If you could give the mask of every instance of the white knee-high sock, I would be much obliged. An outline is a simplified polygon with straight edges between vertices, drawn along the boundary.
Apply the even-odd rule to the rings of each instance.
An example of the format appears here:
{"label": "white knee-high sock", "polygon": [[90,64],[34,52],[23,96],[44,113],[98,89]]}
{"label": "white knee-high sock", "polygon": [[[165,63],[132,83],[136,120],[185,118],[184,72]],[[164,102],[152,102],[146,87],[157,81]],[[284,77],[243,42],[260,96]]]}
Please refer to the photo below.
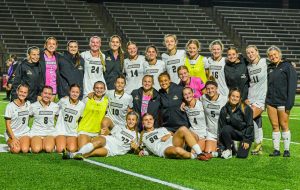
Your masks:
{"label": "white knee-high sock", "polygon": [[254,126],[254,133],[255,143],[257,144],[261,143],[260,139],[259,138],[259,129],[257,124],[254,120],[253,122]]}
{"label": "white knee-high sock", "polygon": [[272,133],[273,143],[274,149],[279,151],[280,149],[280,142],[281,136],[280,132],[274,132]]}
{"label": "white knee-high sock", "polygon": [[263,140],[263,129],[262,128],[258,128],[258,137],[257,139],[261,144]]}
{"label": "white knee-high sock", "polygon": [[196,144],[192,146],[192,148],[195,152],[197,155],[202,153],[200,146],[197,144]]}
{"label": "white knee-high sock", "polygon": [[290,131],[286,131],[288,132],[282,132],[282,136],[284,144],[284,150],[289,150],[291,139],[291,135]]}
{"label": "white knee-high sock", "polygon": [[92,143],[88,143],[86,144],[80,148],[80,150],[76,153],[80,153],[84,155],[84,154],[89,153],[94,149],[94,147]]}

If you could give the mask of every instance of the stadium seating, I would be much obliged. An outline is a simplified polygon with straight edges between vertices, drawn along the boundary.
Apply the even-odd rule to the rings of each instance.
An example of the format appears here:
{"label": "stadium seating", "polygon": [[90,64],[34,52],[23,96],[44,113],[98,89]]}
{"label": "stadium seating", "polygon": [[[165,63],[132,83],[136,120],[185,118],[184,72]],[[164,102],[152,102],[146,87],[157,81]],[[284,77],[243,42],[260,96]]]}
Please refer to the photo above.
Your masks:
{"label": "stadium seating", "polygon": [[43,44],[46,38],[50,36],[53,36],[57,38],[59,43],[59,50],[65,50],[67,41],[70,40],[77,40],[79,43],[81,51],[88,49],[88,40],[90,36],[97,35],[101,36],[103,38],[102,43],[105,49],[108,47],[107,35],[102,24],[87,3],[83,1],[73,0],[68,0],[64,1],[58,0],[8,0],[0,2],[0,36],[4,47],[7,53],[16,53],[20,57],[25,57],[25,54],[27,47],[35,45],[43,49]]}
{"label": "stadium seating", "polygon": [[222,40],[225,45],[232,45],[231,41],[203,10],[197,6],[189,5],[152,4],[119,3],[105,2],[104,6],[111,16],[117,27],[124,35],[126,41],[131,40],[136,42],[139,46],[140,52],[144,51],[146,46],[150,44],[156,45],[161,52],[166,50],[163,44],[163,38],[165,34],[176,34],[179,41],[178,47],[182,49],[184,48],[187,41],[192,38],[197,39],[202,43],[202,50],[201,54],[206,56],[210,55],[208,48],[209,43],[214,40],[218,39]]}
{"label": "stadium seating", "polygon": [[262,53],[262,56],[265,56],[265,53],[268,47],[275,45],[279,46],[282,50],[283,56],[299,64],[300,56],[300,33],[299,29],[300,21],[300,10],[286,9],[257,8],[245,8],[241,7],[237,8],[227,7],[215,7],[215,11],[216,15],[222,20],[223,24],[229,26],[231,31],[232,35],[238,36],[240,40],[240,46],[245,47],[250,44],[256,44]]}

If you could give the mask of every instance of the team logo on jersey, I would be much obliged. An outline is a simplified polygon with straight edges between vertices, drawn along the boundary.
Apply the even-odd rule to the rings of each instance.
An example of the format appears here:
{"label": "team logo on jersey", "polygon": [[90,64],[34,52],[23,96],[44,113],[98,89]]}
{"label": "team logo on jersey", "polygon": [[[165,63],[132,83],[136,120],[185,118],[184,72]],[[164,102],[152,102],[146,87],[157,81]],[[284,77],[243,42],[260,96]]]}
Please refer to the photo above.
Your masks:
{"label": "team logo on jersey", "polygon": [[53,115],[53,111],[39,111],[39,115]]}
{"label": "team logo on jersey", "polygon": [[173,98],[173,100],[178,100],[178,96],[176,94]]}
{"label": "team logo on jersey", "polygon": [[242,79],[246,78],[246,76],[247,75],[243,74],[241,76]]}
{"label": "team logo on jersey", "polygon": [[212,65],[210,65],[210,70],[221,70],[222,68],[222,66]]}
{"label": "team logo on jersey", "polygon": [[123,104],[115,103],[116,102],[112,102],[111,101],[110,106],[120,108],[124,107],[123,106]]}
{"label": "team logo on jersey", "polygon": [[29,69],[27,72],[27,75],[32,75],[32,73]]}
{"label": "team logo on jersey", "polygon": [[25,116],[29,115],[29,111],[20,111],[22,112],[18,112],[18,116]]}
{"label": "team logo on jersey", "polygon": [[136,64],[132,65],[128,65],[128,69],[136,68],[140,68],[140,64]]}
{"label": "team logo on jersey", "polygon": [[262,69],[260,68],[258,69],[256,69],[249,72],[250,75],[253,75],[261,72]]}
{"label": "team logo on jersey", "polygon": [[96,65],[100,65],[102,63],[99,61],[90,61],[89,64]]}
{"label": "team logo on jersey", "polygon": [[180,63],[180,59],[174,59],[176,60],[171,60],[167,61],[167,65],[170,65]]}
{"label": "team logo on jersey", "polygon": [[137,94],[134,99],[137,100],[139,100],[139,98]]}
{"label": "team logo on jersey", "polygon": [[112,59],[109,57],[106,58],[107,61],[111,61]]}
{"label": "team logo on jersey", "polygon": [[78,70],[83,70],[83,68],[84,67],[80,66],[79,65]]}

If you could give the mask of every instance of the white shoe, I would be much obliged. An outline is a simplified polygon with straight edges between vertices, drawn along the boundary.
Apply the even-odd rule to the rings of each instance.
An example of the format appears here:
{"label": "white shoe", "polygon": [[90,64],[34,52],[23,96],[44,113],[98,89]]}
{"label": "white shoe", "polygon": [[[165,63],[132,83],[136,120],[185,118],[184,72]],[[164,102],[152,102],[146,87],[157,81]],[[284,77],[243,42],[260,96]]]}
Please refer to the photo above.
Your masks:
{"label": "white shoe", "polygon": [[225,159],[229,159],[232,158],[232,150],[228,149],[227,149],[223,151],[221,155],[221,157]]}

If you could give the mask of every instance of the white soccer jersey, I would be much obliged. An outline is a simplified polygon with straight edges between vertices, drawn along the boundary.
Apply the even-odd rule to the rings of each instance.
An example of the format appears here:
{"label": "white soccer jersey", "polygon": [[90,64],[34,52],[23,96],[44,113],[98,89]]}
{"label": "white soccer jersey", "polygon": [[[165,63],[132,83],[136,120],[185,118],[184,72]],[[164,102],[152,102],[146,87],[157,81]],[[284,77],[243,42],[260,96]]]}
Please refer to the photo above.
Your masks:
{"label": "white soccer jersey", "polygon": [[[85,96],[89,93],[93,91],[93,87],[94,83],[98,81],[102,81],[105,83],[104,75],[103,74],[103,66],[102,66],[100,57],[93,57],[90,52],[91,51],[84,51],[86,52],[82,52],[81,55],[84,60],[84,70],[83,89],[83,95]],[[102,54],[103,58],[103,60],[105,60],[105,56],[106,55]]]}
{"label": "white soccer jersey", "polygon": [[109,117],[115,125],[125,126],[126,122],[126,118],[127,110],[128,108],[132,108],[133,104],[132,103],[133,99],[131,95],[130,95],[125,92],[124,93],[123,95],[119,95],[115,94],[115,90],[108,90],[106,94],[106,95],[108,98],[109,105],[107,110],[107,114],[106,117]]}
{"label": "white soccer jersey", "polygon": [[266,60],[265,58],[261,58],[257,64],[250,64],[247,66],[250,78],[250,85],[248,93],[248,98],[251,104],[255,104],[261,108],[264,109],[265,105],[265,101],[267,90],[267,65]]}
{"label": "white soccer jersey", "polygon": [[202,96],[201,98],[204,110],[207,124],[207,132],[213,135],[213,138],[217,138],[218,122],[218,121],[220,114],[221,109],[227,102],[227,96],[224,96],[220,94],[217,100],[215,101],[211,101],[207,96],[207,95]]}
{"label": "white soccer jersey", "polygon": [[180,66],[184,65],[185,61],[185,57],[186,53],[184,50],[178,50],[177,49],[176,54],[170,56],[169,54],[165,53],[162,54],[162,59],[166,64],[166,69],[169,74],[171,78],[171,81],[177,84],[181,81],[180,80],[177,73],[177,68]]}
{"label": "white soccer jersey", "polygon": [[209,56],[205,65],[205,69],[209,69],[209,76],[211,75],[214,77],[216,82],[217,82],[218,86],[219,93],[227,97],[229,93],[229,90],[226,83],[224,70],[225,64],[225,60],[224,56],[220,61],[215,61],[210,57]]}
{"label": "white soccer jersey", "polygon": [[54,120],[55,116],[57,116],[59,112],[59,107],[56,103],[52,102],[47,106],[43,107],[39,100],[31,105],[30,114],[30,115],[34,117],[34,119],[32,127],[30,132],[32,137],[33,136],[55,136],[56,134],[56,130],[54,124]]}
{"label": "white soccer jersey", "polygon": [[107,140],[106,146],[105,146],[109,151],[109,156],[119,155],[123,155],[127,153],[131,148],[131,142],[133,141],[137,143],[138,141],[139,135],[138,137],[136,131],[132,131],[122,126],[120,126],[116,125],[112,130],[110,136],[104,136]]}
{"label": "white soccer jersey", "polygon": [[162,127],[160,128],[155,128],[153,131],[144,133],[142,139],[143,144],[149,151],[158,156],[163,157],[165,149],[171,146],[173,146],[172,142],[172,137],[168,138],[171,139],[164,142],[160,141],[162,140],[160,139],[166,135],[170,134],[170,133],[166,128]]}
{"label": "white soccer jersey", "polygon": [[80,101],[75,105],[70,103],[70,101],[69,97],[65,97],[67,98],[63,98],[58,102],[59,108],[59,117],[58,117],[56,125],[57,135],[73,136],[77,136],[78,120],[81,116],[84,110],[85,106],[85,104],[81,101]]}
{"label": "white soccer jersey", "polygon": [[190,130],[197,134],[198,136],[203,138],[206,137],[206,133],[207,129],[205,116],[203,106],[201,101],[199,100],[197,100],[194,108],[186,107],[186,112],[191,125],[191,126]]}
{"label": "white soccer jersey", "polygon": [[146,60],[144,63],[144,75],[152,75],[154,79],[154,83],[153,87],[157,90],[161,89],[160,88],[159,81],[158,82],[158,77],[162,72],[166,71],[166,66],[165,62],[161,60],[157,60],[156,64],[154,65],[150,65]]}
{"label": "white soccer jersey", "polygon": [[[30,129],[28,125],[29,115],[30,106],[30,102],[28,101],[27,100],[23,106],[19,106],[14,103],[15,102],[10,102],[6,107],[5,114],[5,118],[11,120],[11,126],[10,126],[13,132],[16,137],[22,136],[24,134],[28,133]],[[8,138],[8,134],[6,132],[5,134]]]}
{"label": "white soccer jersey", "polygon": [[145,61],[145,57],[141,55],[139,55],[136,60],[132,60],[128,59],[128,58],[124,60],[124,71],[123,71],[126,75],[126,83],[125,92],[129,94],[135,89],[137,89],[141,87],[142,85],[142,79],[144,75],[144,71],[143,64]]}

